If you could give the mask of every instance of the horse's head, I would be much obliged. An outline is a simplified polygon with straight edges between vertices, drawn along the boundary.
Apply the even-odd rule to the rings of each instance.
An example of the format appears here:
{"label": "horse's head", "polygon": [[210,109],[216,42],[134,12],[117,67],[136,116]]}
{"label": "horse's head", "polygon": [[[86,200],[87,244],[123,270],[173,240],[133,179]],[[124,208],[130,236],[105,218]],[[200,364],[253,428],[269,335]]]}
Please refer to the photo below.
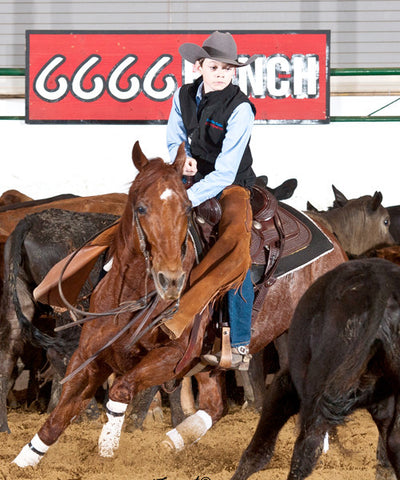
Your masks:
{"label": "horse's head", "polygon": [[135,244],[145,256],[149,255],[148,262],[157,291],[163,299],[172,300],[179,298],[185,284],[186,277],[183,267],[183,259],[186,249],[188,225],[188,216],[192,208],[182,181],[182,172],[186,157],[184,145],[180,146],[174,163],[168,165],[160,158],[147,160],[137,141],[133,147],[132,158],[134,163],[139,172],[130,190],[129,197],[132,210],[131,219],[136,228]]}

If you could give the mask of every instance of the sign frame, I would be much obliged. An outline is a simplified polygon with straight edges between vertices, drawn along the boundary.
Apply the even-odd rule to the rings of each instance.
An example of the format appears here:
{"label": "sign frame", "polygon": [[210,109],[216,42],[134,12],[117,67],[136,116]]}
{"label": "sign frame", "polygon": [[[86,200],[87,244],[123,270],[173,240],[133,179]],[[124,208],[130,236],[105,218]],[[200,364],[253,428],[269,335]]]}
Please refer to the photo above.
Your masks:
{"label": "sign frame", "polygon": [[[152,118],[96,118],[92,117],[70,118],[54,115],[46,116],[46,110],[56,110],[52,106],[58,102],[62,102],[65,98],[55,101],[47,101],[42,106],[42,116],[37,113],[40,103],[37,99],[38,95],[32,85],[34,81],[38,82],[39,77],[36,64],[32,60],[34,55],[31,49],[34,36],[64,35],[71,38],[79,36],[92,36],[96,38],[100,36],[120,36],[124,39],[126,35],[145,35],[146,37],[169,36],[187,36],[186,41],[193,41],[190,37],[201,35],[208,36],[211,31],[201,30],[192,30],[188,31],[176,30],[167,31],[155,30],[148,31],[140,30],[26,30],[25,122],[29,124],[144,124],[167,124],[167,118],[165,114]],[[286,36],[288,41],[296,35],[315,39],[317,35],[326,41],[320,48],[324,55],[321,62],[318,66],[318,95],[322,92],[322,97],[314,96],[319,100],[312,105],[318,104],[319,114],[311,118],[262,118],[256,116],[255,124],[314,124],[329,123],[330,119],[330,30],[235,30],[231,32],[238,44],[238,54],[243,53],[237,39],[246,37],[254,37],[260,35]],[[277,105],[270,102],[279,102],[283,105],[282,100],[288,104],[287,97],[293,104],[305,101],[312,103],[309,98],[292,99],[291,94],[284,98],[274,98],[269,95],[257,98],[250,95],[249,99],[255,103],[258,110],[257,102],[268,101],[270,105]],[[274,57],[275,64],[281,60],[291,66],[291,58],[297,56],[306,58],[308,54],[299,55],[295,54],[290,58],[283,53],[266,57],[260,54],[269,61],[274,56],[280,57],[277,61]],[[181,78],[174,78],[178,87],[182,84],[184,73],[183,61],[178,53],[181,64]],[[65,94],[66,99],[73,96],[71,92],[72,78],[76,78],[75,73],[70,78],[69,89]],[[285,81],[285,73],[280,79],[276,73],[277,83]],[[172,103],[172,94],[166,101],[170,110]],[[177,63],[178,59],[171,55],[171,64]],[[175,72],[171,74],[163,72],[164,77],[173,76]],[[86,105],[94,106],[94,101],[90,100]],[[138,98],[142,94],[147,95],[141,88]],[[290,81],[293,85],[295,80],[286,80],[288,86]],[[258,52],[249,51],[248,56]],[[321,77],[323,81],[322,90],[320,82]],[[243,67],[237,70],[243,70],[249,67]],[[109,89],[103,96],[110,93]],[[290,111],[290,106],[285,109]],[[76,97],[72,101],[76,103]],[[131,64],[132,68],[137,65]],[[300,62],[305,60],[300,58]],[[125,93],[121,89],[121,94]],[[85,102],[80,103],[84,106]],[[50,74],[47,79],[51,78]],[[135,102],[134,98],[131,102]]]}

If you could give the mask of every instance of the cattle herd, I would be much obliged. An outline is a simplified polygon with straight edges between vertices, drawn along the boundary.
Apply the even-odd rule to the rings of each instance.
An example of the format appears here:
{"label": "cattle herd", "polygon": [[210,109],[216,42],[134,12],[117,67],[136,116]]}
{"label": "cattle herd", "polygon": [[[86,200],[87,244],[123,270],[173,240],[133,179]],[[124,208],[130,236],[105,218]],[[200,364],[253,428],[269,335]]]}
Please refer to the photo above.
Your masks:
{"label": "cattle herd", "polygon": [[[356,409],[365,407],[370,413],[380,433],[379,461],[400,479],[400,423],[398,415],[400,400],[400,206],[383,207],[380,192],[350,200],[333,186],[334,202],[326,211],[318,211],[308,202],[306,214],[335,235],[349,259],[323,275],[308,289],[298,304],[286,339],[287,357],[266,389],[265,376],[269,371],[263,371],[260,390],[259,375],[250,370],[250,384],[257,377],[258,384],[249,387],[262,394],[259,424],[249,445],[241,457],[233,479],[243,480],[264,467],[271,459],[278,433],[291,416],[300,415],[300,431],[295,445],[288,479],[302,479],[310,475],[320,455],[324,439]],[[42,408],[53,409],[59,394],[59,381],[64,375],[69,358],[78,345],[80,329],[74,328],[55,333],[54,328],[74,320],[74,315],[67,309],[44,304],[35,300],[33,293],[52,266],[78,248],[122,215],[127,199],[126,194],[112,194],[87,197],[64,195],[49,199],[34,200],[15,190],[11,190],[0,196],[0,292],[1,296],[0,325],[0,432],[10,433],[7,417],[8,410],[15,406],[14,383],[22,371],[30,373],[25,401],[31,403],[42,399]],[[88,308],[88,299],[95,285],[104,274],[103,266],[106,258],[104,253],[94,264],[79,298],[79,308]],[[35,344],[34,333],[30,338],[24,334],[24,322],[34,325],[52,340],[46,349]],[[135,413],[143,419],[158,386],[138,395]],[[174,404],[180,397],[171,397],[171,408],[177,408],[177,425],[184,415]],[[102,402],[94,400],[88,410],[97,415]],[[253,368],[261,369],[254,357]],[[104,386],[104,399],[108,391]]]}

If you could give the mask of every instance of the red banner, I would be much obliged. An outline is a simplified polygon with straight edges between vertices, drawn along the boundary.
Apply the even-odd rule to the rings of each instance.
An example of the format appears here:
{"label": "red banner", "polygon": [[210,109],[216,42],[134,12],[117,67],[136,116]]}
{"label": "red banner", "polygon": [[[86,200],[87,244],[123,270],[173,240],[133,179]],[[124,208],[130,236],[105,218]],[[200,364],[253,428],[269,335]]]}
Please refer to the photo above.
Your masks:
{"label": "red banner", "polygon": [[[26,90],[26,123],[163,123],[167,121],[174,91],[181,85],[193,81],[193,66],[181,58],[177,48],[186,41],[201,45],[211,32],[165,32],[107,32],[27,31]],[[329,121],[329,49],[330,35],[328,31],[287,32],[232,32],[238,48],[239,58],[244,60],[254,54],[258,57],[250,66],[237,68],[235,81],[255,105],[257,110],[256,123],[324,123]]]}

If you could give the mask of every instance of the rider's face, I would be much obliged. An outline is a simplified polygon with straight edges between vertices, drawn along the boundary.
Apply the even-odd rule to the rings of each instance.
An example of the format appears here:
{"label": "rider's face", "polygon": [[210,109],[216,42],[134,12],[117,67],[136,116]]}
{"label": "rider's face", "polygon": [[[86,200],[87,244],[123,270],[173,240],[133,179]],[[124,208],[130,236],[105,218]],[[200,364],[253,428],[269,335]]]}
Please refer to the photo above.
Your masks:
{"label": "rider's face", "polygon": [[222,90],[229,85],[233,78],[235,74],[235,67],[231,65],[225,63],[210,59],[205,58],[202,65],[198,64],[198,70],[203,77],[204,85],[204,89],[205,93]]}

